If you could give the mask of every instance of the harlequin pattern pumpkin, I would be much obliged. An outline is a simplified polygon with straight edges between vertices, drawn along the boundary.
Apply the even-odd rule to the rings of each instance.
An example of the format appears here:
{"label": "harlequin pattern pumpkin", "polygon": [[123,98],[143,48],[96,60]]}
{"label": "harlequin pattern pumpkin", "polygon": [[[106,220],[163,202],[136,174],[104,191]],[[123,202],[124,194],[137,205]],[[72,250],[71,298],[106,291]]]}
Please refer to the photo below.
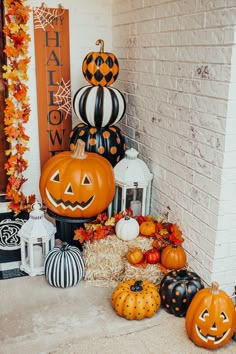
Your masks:
{"label": "harlequin pattern pumpkin", "polygon": [[104,52],[104,42],[101,38],[96,41],[96,45],[100,45],[100,52],[89,52],[84,59],[82,65],[82,71],[85,78],[90,84],[97,86],[97,85],[102,86],[106,86],[110,85],[115,82],[118,76],[119,72],[119,65],[118,61],[116,57],[113,53]]}
{"label": "harlequin pattern pumpkin", "polygon": [[171,271],[166,274],[161,281],[159,290],[162,304],[167,312],[174,315],[178,317],[182,317],[186,315],[187,310],[193,298],[198,291],[204,288],[204,284],[202,280],[195,272],[189,271],[185,269]]}
{"label": "harlequin pattern pumpkin", "polygon": [[152,317],[156,312],[159,308],[161,303],[159,294],[156,286],[152,282],[145,280],[136,280],[130,279],[117,285],[112,295],[112,305],[115,311],[118,315],[127,319],[128,320],[140,320],[146,317]]}
{"label": "harlequin pattern pumpkin", "polygon": [[187,333],[189,337],[197,346],[209,349],[214,349],[223,346],[228,343],[234,334],[236,326],[236,310],[232,301],[225,291],[219,289],[219,284],[213,281],[211,287],[200,290],[194,297],[187,311],[185,324]]}
{"label": "harlequin pattern pumpkin", "polygon": [[50,285],[55,287],[64,288],[71,287],[77,285],[80,280],[84,277],[85,270],[85,266],[83,258],[78,248],[70,245],[66,243],[61,246],[55,246],[47,255],[45,260],[44,273],[46,278]]}
{"label": "harlequin pattern pumpkin", "polygon": [[113,167],[125,156],[126,147],[125,138],[123,132],[119,128],[115,126],[111,126],[106,128],[101,128],[91,127],[80,122],[77,126],[75,126],[70,135],[69,143],[70,145],[70,149],[73,150],[77,140],[80,139],[85,142],[85,150],[89,152],[93,152],[99,154],[105,158],[111,163]]}
{"label": "harlequin pattern pumpkin", "polygon": [[116,236],[122,240],[129,241],[135,239],[139,234],[139,223],[133,218],[127,215],[125,217],[120,219],[117,223],[115,228]]}
{"label": "harlequin pattern pumpkin", "polygon": [[75,113],[80,120],[89,125],[99,127],[104,127],[109,125],[113,125],[120,121],[124,114],[126,109],[126,104],[125,99],[121,92],[117,89],[110,87],[84,86],[79,89],[75,94],[73,100],[73,108]]}
{"label": "harlequin pattern pumpkin", "polygon": [[163,250],[161,254],[161,264],[166,268],[170,270],[177,270],[182,268],[185,267],[187,258],[185,250],[180,246],[178,245],[167,245]]}
{"label": "harlequin pattern pumpkin", "polygon": [[44,203],[50,210],[58,215],[75,218],[89,218],[94,216],[105,210],[112,200],[115,192],[115,182],[113,169],[109,161],[95,153],[84,152],[85,144],[82,140],[78,140],[76,144],[73,152],[69,151],[58,153],[47,161],[42,170],[39,184],[41,196]]}

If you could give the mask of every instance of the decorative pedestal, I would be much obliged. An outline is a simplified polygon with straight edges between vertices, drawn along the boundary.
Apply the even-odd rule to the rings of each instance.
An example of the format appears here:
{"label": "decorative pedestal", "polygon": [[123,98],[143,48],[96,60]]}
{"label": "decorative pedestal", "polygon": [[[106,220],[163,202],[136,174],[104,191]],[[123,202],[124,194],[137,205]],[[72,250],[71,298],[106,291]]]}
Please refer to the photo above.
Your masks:
{"label": "decorative pedestal", "polygon": [[74,230],[76,229],[84,226],[84,223],[88,223],[91,222],[96,219],[96,215],[95,217],[84,219],[86,218],[74,218],[64,217],[57,214],[47,209],[47,211],[48,215],[54,219],[55,219],[56,223],[56,238],[60,239],[61,241],[66,242],[69,244],[78,247],[82,252],[82,246],[80,242],[78,241],[73,240],[74,234]]}

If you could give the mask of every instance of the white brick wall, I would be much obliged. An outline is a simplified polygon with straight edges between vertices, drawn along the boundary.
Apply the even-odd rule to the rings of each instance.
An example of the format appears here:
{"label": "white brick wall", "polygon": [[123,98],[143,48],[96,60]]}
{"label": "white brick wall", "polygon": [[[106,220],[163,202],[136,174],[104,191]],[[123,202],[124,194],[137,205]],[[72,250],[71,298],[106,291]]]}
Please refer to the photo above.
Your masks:
{"label": "white brick wall", "polygon": [[236,284],[236,162],[236,121],[235,117],[236,105],[236,62],[235,37],[236,1],[218,0],[149,0],[139,1],[113,0],[113,50],[120,62],[120,75],[116,86],[126,95],[127,103],[126,115],[120,124],[128,139],[128,144],[137,148],[141,156],[148,164],[154,175],[152,194],[152,213],[165,213],[170,210],[170,219],[180,224],[186,239],[184,244],[187,251],[189,264],[199,273],[208,284],[213,280],[219,281],[221,287],[231,294]]}

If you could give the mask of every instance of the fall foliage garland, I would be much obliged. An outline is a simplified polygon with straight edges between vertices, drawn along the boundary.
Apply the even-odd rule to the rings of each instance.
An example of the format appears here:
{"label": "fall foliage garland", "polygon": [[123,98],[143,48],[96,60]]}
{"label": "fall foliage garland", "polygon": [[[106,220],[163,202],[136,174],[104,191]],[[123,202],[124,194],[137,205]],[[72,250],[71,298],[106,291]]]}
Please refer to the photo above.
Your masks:
{"label": "fall foliage garland", "polygon": [[30,114],[30,107],[28,93],[28,87],[25,82],[28,80],[27,70],[30,59],[28,55],[28,46],[31,39],[27,32],[28,28],[27,23],[29,19],[30,7],[25,5],[26,0],[4,0],[5,12],[5,23],[3,31],[6,39],[6,43],[4,52],[7,58],[7,65],[3,65],[5,83],[8,89],[8,96],[5,101],[4,117],[5,131],[6,139],[10,147],[6,152],[8,159],[4,166],[7,172],[8,178],[8,182],[6,190],[6,199],[10,201],[9,207],[16,215],[22,211],[29,211],[35,199],[34,194],[26,197],[21,189],[23,184],[26,180],[23,175],[28,166],[28,162],[24,159],[24,154],[28,149],[29,136],[25,133],[25,129],[24,125],[28,122]]}

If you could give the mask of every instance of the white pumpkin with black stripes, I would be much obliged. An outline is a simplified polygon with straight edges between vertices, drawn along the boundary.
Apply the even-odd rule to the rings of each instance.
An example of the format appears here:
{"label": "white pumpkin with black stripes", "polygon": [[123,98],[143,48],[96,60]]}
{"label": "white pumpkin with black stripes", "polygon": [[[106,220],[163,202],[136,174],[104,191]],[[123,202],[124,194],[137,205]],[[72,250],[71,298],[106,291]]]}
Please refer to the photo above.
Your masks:
{"label": "white pumpkin with black stripes", "polygon": [[74,286],[78,284],[80,280],[82,280],[85,274],[85,266],[84,261],[82,255],[80,251],[77,247],[69,245],[68,243],[64,243],[62,246],[55,246],[47,255],[45,260],[44,273],[48,282],[52,286],[60,288],[65,288]]}
{"label": "white pumpkin with black stripes", "polygon": [[86,124],[97,127],[104,127],[115,124],[120,121],[124,114],[126,109],[126,104],[125,99],[123,95],[119,90],[112,87],[108,87],[92,86],[88,85],[81,88],[75,93],[73,100],[73,108],[76,116]]}

